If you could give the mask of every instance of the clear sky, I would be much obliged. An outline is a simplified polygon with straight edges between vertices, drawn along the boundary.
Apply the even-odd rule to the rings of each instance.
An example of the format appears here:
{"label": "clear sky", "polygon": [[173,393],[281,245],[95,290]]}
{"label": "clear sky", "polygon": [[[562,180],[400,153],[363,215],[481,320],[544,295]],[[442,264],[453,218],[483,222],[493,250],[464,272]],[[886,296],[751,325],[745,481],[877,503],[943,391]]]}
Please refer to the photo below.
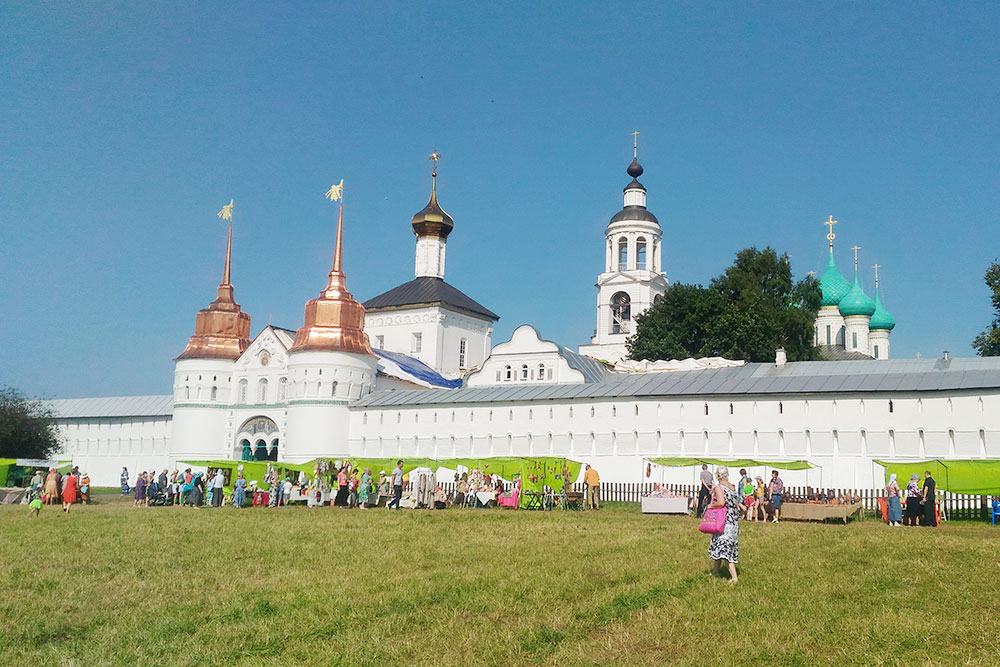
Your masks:
{"label": "clear sky", "polygon": [[457,225],[448,242],[446,279],[501,316],[494,343],[525,322],[569,348],[587,342],[595,326],[596,276],[603,266],[603,227],[620,207],[636,129],[649,206],[664,227],[664,269],[671,282],[705,282],[723,270],[741,247],[770,245],[789,254],[797,277],[826,266],[826,216],[838,218],[837,262],[850,278],[853,245],[861,246],[862,281],[872,291],[871,264],[880,263],[884,301],[897,320],[892,355],[973,354],[969,344],[992,316],[982,274],[998,254],[1000,207],[1000,39],[999,3],[384,3],[6,2],[0,8],[0,382],[45,397],[170,393],[173,361],[193,331],[195,313],[213,300],[222,269],[226,231],[215,212],[236,198],[233,276],[236,298],[252,317],[254,335],[269,322],[292,329],[302,325],[304,304],[324,286],[332,255],[336,209],[322,197],[332,182],[345,179],[345,265],[349,288],[361,301],[412,278],[414,240],[408,221],[428,199],[431,150],[442,152],[438,195]]}

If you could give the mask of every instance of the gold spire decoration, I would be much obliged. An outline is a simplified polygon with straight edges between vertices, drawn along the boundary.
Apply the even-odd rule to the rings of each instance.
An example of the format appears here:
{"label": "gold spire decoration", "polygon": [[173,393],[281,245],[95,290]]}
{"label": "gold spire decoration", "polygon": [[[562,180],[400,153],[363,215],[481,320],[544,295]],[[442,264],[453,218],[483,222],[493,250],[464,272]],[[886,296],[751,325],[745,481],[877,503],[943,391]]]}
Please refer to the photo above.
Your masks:
{"label": "gold spire decoration", "polygon": [[836,235],[833,231],[833,226],[839,223],[835,220],[831,214],[827,222],[826,220],[823,224],[828,227],[828,232],[826,236],[829,243],[829,249],[832,254],[833,251],[833,243]]}
{"label": "gold spire decoration", "polygon": [[437,236],[445,239],[451,232],[454,226],[454,219],[439,205],[436,195],[436,172],[437,162],[442,156],[435,150],[428,158],[433,162],[432,175],[432,188],[430,198],[426,206],[412,217],[411,223],[415,234],[419,236]]}
{"label": "gold spire decoration", "polygon": [[228,222],[227,246],[222,280],[217,291],[217,298],[205,309],[200,310],[196,316],[195,334],[191,336],[183,352],[175,359],[237,359],[250,344],[250,316],[234,301],[234,291],[231,282],[231,259],[234,199],[217,213],[218,218]]}
{"label": "gold spire decoration", "polygon": [[332,186],[325,196],[332,202],[339,202],[337,229],[333,265],[328,277],[328,284],[318,297],[307,302],[305,309],[305,325],[298,330],[293,344],[289,351],[338,351],[373,356],[368,338],[364,331],[364,307],[354,299],[346,287],[346,276],[342,270],[343,226],[343,178],[340,183]]}
{"label": "gold spire decoration", "polygon": [[858,251],[862,248],[856,245],[851,248],[854,252],[854,263],[855,273],[858,269]]}
{"label": "gold spire decoration", "polygon": [[637,136],[640,134],[639,131],[633,131],[632,133],[634,140],[634,159],[637,159]]}
{"label": "gold spire decoration", "polygon": [[879,284],[879,279],[878,270],[882,266],[878,264],[874,264],[873,267],[875,275],[875,288],[877,291]]}

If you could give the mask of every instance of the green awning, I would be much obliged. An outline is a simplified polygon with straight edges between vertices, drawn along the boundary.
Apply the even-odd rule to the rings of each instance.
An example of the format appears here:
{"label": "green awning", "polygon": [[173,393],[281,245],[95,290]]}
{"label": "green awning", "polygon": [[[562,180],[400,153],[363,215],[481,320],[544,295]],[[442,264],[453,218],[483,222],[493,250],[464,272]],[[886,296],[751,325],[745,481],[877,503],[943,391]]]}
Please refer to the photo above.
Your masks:
{"label": "green awning", "polygon": [[912,474],[917,473],[922,486],[925,471],[930,470],[939,490],[965,494],[986,495],[1000,494],[1000,460],[955,460],[936,459],[913,462],[874,460],[885,468],[886,482],[890,474],[895,473],[900,487],[904,489]]}
{"label": "green awning", "polygon": [[724,465],[730,468],[765,467],[787,470],[804,470],[814,468],[814,465],[805,460],[783,461],[778,461],[743,459],[735,459],[731,460],[711,458],[665,457],[647,458],[650,462],[669,467],[684,467],[699,466],[705,464],[714,466]]}

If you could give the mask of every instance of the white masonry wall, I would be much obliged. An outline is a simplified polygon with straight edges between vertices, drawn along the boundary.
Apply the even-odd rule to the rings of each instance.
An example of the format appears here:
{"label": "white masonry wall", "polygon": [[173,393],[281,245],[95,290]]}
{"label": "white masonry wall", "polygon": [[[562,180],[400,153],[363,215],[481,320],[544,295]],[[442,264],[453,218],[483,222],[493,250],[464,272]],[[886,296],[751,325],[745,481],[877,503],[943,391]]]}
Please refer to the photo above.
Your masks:
{"label": "white masonry wall", "polygon": [[90,476],[94,486],[119,486],[122,465],[128,467],[131,482],[133,485],[139,471],[173,469],[170,456],[172,421],[170,416],[151,417],[122,417],[64,418],[55,420],[64,446],[53,458],[71,460]]}

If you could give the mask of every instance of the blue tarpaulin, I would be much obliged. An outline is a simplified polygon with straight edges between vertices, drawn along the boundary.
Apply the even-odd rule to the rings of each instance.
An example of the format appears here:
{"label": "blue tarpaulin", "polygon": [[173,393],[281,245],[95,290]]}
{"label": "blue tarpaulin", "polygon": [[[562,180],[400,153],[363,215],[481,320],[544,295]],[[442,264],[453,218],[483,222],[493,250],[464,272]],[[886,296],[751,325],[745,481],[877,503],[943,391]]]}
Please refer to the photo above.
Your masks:
{"label": "blue tarpaulin", "polygon": [[427,387],[450,388],[459,388],[462,384],[461,379],[451,380],[447,379],[419,360],[404,354],[378,349],[372,350],[378,358],[378,369],[386,374]]}

